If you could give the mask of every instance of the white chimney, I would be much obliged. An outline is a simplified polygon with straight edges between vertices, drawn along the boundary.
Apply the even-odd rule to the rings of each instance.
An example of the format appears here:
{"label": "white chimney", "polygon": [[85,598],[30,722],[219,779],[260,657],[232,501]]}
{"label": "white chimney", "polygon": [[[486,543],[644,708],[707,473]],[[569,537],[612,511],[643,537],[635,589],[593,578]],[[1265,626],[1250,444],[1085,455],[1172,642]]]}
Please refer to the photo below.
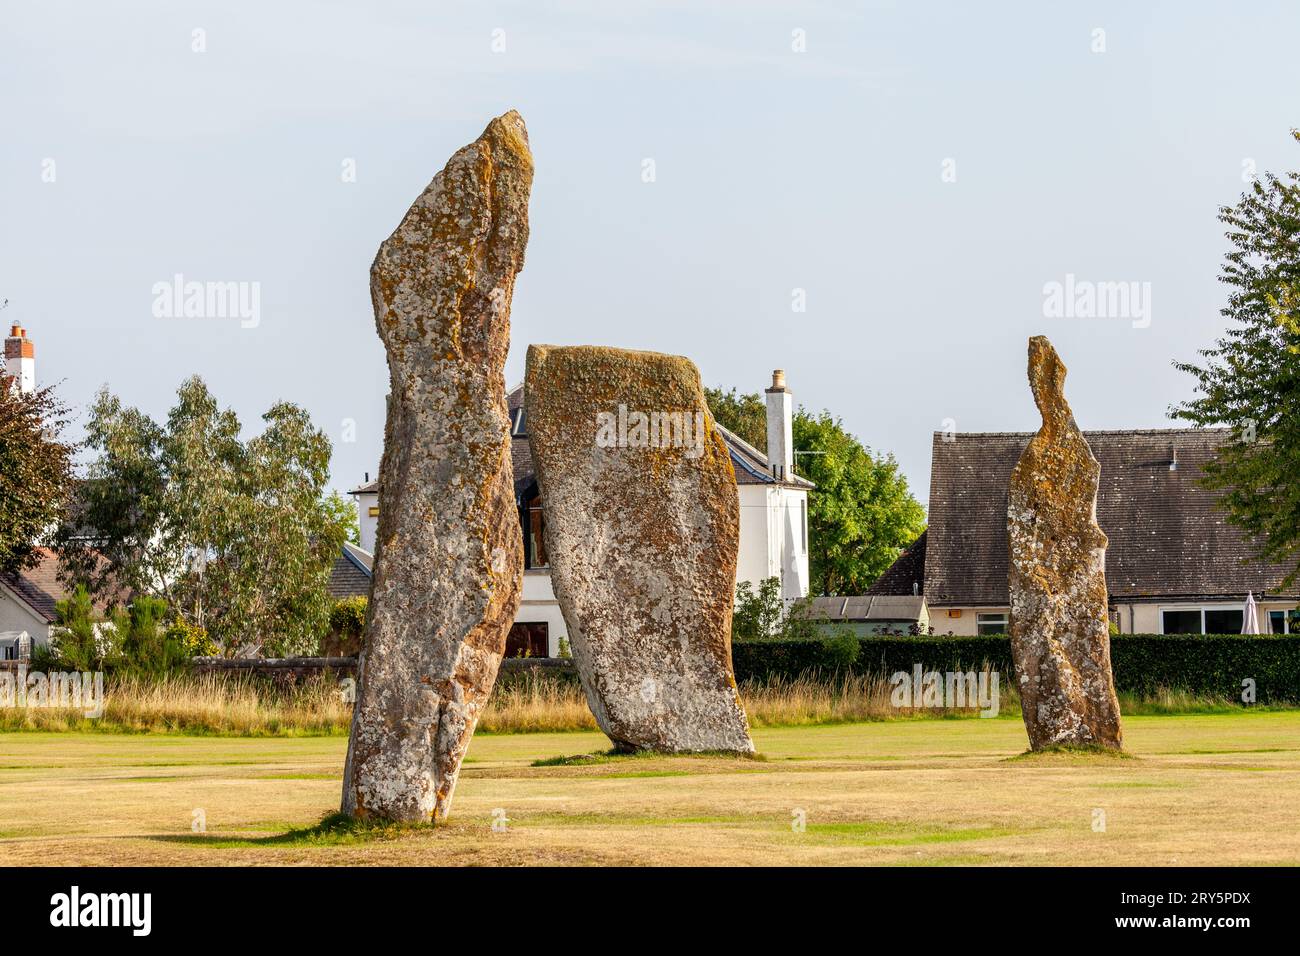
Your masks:
{"label": "white chimney", "polygon": [[794,475],[794,455],[792,435],[792,393],[786,388],[784,371],[779,369],[773,372],[772,386],[766,390],[767,414],[767,455],[772,476],[784,480]]}
{"label": "white chimney", "polygon": [[26,331],[16,323],[12,325],[10,334],[5,340],[5,371],[7,376],[13,380],[9,387],[15,387],[22,393],[31,393],[35,391],[34,345],[26,336]]}

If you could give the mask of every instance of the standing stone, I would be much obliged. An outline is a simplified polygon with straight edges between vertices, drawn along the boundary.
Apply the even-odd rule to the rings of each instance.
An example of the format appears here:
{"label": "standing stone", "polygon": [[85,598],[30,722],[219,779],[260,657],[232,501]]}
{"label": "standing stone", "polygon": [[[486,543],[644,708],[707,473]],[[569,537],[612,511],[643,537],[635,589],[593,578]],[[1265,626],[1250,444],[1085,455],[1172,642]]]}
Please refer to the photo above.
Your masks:
{"label": "standing stone", "polygon": [[530,346],[526,374],[526,422],[541,495],[552,581],[591,711],[617,749],[671,752],[754,751],[732,669],[730,635],[739,538],[738,494],[729,453],[708,412],[696,367],[686,358],[608,348]]}
{"label": "standing stone", "polygon": [[1074,418],[1062,391],[1067,370],[1046,337],[1036,336],[1029,341],[1029,380],[1043,423],[1016,465],[1010,480],[1008,512],[1010,617],[1011,642],[1024,718],[1032,751],[1062,745],[1122,749],[1119,708],[1111,674],[1105,557],[1107,539],[1095,519],[1100,468]]}
{"label": "standing stone", "polygon": [[512,292],[528,238],[527,208],[533,171],[525,124],[516,112],[493,119],[479,139],[455,153],[412,206],[394,233],[381,245],[371,270],[371,291],[378,331],[387,351],[390,379],[385,446],[380,472],[382,495],[371,598],[345,774],[342,808],[348,815],[414,822],[446,818],[462,760],[494,682],[519,599],[522,574],[522,536],[514,500],[504,376]]}

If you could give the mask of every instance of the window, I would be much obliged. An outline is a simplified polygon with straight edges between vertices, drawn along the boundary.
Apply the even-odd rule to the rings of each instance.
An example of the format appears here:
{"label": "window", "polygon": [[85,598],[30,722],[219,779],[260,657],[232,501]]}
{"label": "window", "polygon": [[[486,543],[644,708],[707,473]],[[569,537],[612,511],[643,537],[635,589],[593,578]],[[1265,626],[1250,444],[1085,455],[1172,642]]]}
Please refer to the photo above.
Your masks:
{"label": "window", "polygon": [[1007,611],[997,613],[981,613],[977,615],[977,634],[984,635],[1004,634],[1008,632],[1009,617]]}
{"label": "window", "polygon": [[1241,634],[1244,621],[1244,609],[1205,609],[1205,634]]}
{"label": "window", "polygon": [[1270,631],[1275,634],[1295,634],[1300,633],[1300,608],[1290,610],[1269,610],[1269,617]]}
{"label": "window", "polygon": [[1162,634],[1202,634],[1201,610],[1196,610],[1167,610],[1162,612]]}
{"label": "window", "polygon": [[520,657],[537,658],[549,657],[548,624],[544,622],[537,623],[514,623],[509,632],[504,656],[508,658]]}
{"label": "window", "polygon": [[547,568],[550,564],[545,549],[544,532],[544,516],[540,496],[534,496],[527,502],[526,543],[526,568]]}
{"label": "window", "polygon": [[378,517],[379,513],[379,509],[378,506],[370,506],[368,509],[368,516],[373,518],[374,517]]}
{"label": "window", "polygon": [[1243,607],[1219,606],[1212,607],[1166,609],[1161,611],[1162,634],[1241,634],[1244,618],[1244,611]]}

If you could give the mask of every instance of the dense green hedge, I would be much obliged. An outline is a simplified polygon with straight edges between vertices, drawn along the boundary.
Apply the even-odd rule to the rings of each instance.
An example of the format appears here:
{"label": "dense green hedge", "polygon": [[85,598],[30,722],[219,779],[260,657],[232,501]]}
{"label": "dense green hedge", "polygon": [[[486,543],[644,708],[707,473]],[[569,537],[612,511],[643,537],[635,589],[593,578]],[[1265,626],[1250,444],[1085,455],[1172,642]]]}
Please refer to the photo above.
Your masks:
{"label": "dense green hedge", "polygon": [[[1243,679],[1254,678],[1258,702],[1300,699],[1300,635],[1142,635],[1111,636],[1112,668],[1119,691],[1147,692],[1162,687],[1240,699]],[[951,671],[979,668],[985,661],[1005,675],[1013,674],[1009,638],[1002,635],[971,637],[858,637],[858,654],[848,667],[842,640],[734,642],[733,657],[737,679],[767,680],[776,677],[790,678],[809,671],[849,670],[856,673],[909,671],[919,662],[926,670]]]}

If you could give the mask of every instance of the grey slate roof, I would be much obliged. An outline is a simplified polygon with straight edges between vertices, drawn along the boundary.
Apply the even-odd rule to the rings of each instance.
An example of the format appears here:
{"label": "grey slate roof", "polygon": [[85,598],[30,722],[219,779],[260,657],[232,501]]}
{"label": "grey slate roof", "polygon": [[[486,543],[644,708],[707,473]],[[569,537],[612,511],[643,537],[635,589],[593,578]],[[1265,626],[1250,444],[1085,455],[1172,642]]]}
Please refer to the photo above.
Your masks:
{"label": "grey slate roof", "polygon": [[816,620],[841,621],[891,621],[915,623],[919,619],[924,597],[909,595],[822,596],[814,598],[803,613],[806,617]]}
{"label": "grey slate roof", "polygon": [[867,595],[886,595],[911,596],[916,592],[923,593],[925,578],[926,554],[928,534],[928,529],[905,549],[885,572],[867,591]]}
{"label": "grey slate roof", "polygon": [[[56,603],[70,596],[70,592],[58,576],[59,560],[56,552],[48,548],[40,547],[35,550],[40,560],[35,567],[16,572],[0,572],[0,579],[38,616],[48,623],[55,623],[57,619]],[[106,596],[100,595],[92,598],[92,606],[98,614],[104,614],[109,606]],[[125,595],[117,595],[118,600]]]}
{"label": "grey slate roof", "polygon": [[[1290,566],[1245,561],[1253,554],[1245,536],[1215,505],[1217,494],[1199,485],[1202,467],[1230,433],[1218,428],[1084,432],[1101,467],[1097,521],[1108,536],[1107,581],[1112,601],[1242,599],[1247,591],[1272,596],[1300,597],[1300,586],[1279,590]],[[1007,605],[1008,557],[1006,510],[1010,474],[1032,435],[1028,433],[941,434],[934,433],[929,518],[924,551],[924,595],[931,606]],[[882,580],[894,581],[905,576],[891,568]]]}
{"label": "grey slate roof", "polygon": [[351,543],[345,543],[341,552],[332,565],[328,588],[330,595],[336,600],[348,597],[369,595],[372,576],[373,554]]}

